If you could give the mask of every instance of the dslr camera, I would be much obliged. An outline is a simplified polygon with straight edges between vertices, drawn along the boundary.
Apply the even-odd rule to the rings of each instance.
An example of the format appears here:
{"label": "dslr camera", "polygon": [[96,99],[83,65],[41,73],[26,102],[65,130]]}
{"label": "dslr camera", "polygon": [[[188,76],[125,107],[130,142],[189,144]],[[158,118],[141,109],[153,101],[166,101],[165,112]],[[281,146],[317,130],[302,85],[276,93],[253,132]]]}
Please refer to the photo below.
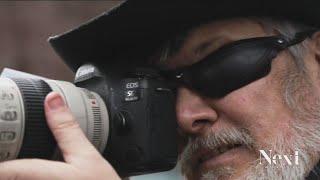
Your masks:
{"label": "dslr camera", "polygon": [[44,100],[47,94],[52,91],[60,93],[71,110],[89,140],[112,165],[122,177],[168,170],[172,169],[176,164],[177,158],[177,153],[175,102],[175,96],[174,92],[157,72],[149,68],[136,68],[122,76],[110,76],[106,74],[104,69],[100,69],[93,64],[88,63],[80,66],[76,72],[74,83],[49,79],[9,69],[4,69],[1,74],[0,81],[0,161],[4,161],[22,158],[39,158],[53,160],[62,160],[58,147],[46,123],[44,112]]}

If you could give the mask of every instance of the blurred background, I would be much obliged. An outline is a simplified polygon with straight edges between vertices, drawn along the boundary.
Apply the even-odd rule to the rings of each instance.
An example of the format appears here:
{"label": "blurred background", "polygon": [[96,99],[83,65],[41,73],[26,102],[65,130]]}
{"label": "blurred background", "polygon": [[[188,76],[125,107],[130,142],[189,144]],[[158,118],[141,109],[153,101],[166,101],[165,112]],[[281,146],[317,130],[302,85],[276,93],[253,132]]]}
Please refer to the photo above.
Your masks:
{"label": "blurred background", "polygon": [[[0,73],[4,67],[6,67],[54,79],[72,81],[74,76],[72,72],[55,53],[47,41],[48,37],[62,33],[76,27],[81,24],[121,3],[119,0],[110,0],[108,1],[0,1]],[[177,169],[167,172],[143,176],[131,177],[130,180],[158,180],[181,179]]]}
{"label": "blurred background", "polygon": [[8,67],[51,78],[63,80],[73,80],[73,74],[59,57],[55,53],[47,41],[48,37],[54,35],[62,33],[83,23],[111,8],[122,2],[118,0],[111,0],[107,1],[0,1],[0,71],[2,71],[3,67]]}

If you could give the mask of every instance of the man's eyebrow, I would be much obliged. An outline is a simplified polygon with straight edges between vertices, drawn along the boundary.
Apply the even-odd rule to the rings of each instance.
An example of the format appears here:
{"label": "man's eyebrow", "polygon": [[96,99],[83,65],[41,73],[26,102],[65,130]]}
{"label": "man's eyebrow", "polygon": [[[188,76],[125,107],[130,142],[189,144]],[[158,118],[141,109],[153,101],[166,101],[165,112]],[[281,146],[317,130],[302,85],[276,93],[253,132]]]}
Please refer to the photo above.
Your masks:
{"label": "man's eyebrow", "polygon": [[200,54],[206,50],[208,49],[208,47],[213,43],[210,41],[206,41],[202,43],[196,47],[194,51],[196,54]]}

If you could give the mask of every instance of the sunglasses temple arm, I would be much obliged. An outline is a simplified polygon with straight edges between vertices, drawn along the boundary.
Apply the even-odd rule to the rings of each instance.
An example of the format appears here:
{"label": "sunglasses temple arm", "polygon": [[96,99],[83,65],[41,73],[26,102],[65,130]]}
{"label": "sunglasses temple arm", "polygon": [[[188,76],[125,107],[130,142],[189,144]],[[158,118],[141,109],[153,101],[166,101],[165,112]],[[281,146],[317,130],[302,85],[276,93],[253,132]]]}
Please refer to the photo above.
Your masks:
{"label": "sunglasses temple arm", "polygon": [[310,39],[314,33],[318,31],[318,29],[311,29],[306,31],[300,32],[295,34],[294,38],[290,39],[288,42],[287,47],[288,47],[298,44],[302,42],[307,38],[309,37]]}

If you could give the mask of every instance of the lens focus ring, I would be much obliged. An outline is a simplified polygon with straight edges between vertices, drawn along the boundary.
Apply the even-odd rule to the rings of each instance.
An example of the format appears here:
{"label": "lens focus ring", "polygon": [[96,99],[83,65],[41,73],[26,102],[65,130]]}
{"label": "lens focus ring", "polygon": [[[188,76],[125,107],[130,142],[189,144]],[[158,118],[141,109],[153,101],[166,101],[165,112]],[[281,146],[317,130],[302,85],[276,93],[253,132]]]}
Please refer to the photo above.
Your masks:
{"label": "lens focus ring", "polygon": [[48,84],[42,80],[36,79],[25,79],[13,78],[12,80],[17,84],[20,90],[23,97],[25,109],[25,132],[23,141],[20,152],[18,158],[35,158],[50,159],[54,153],[56,148],[56,143],[52,134],[50,130],[47,125],[44,110],[44,101],[47,94],[52,91]]}

